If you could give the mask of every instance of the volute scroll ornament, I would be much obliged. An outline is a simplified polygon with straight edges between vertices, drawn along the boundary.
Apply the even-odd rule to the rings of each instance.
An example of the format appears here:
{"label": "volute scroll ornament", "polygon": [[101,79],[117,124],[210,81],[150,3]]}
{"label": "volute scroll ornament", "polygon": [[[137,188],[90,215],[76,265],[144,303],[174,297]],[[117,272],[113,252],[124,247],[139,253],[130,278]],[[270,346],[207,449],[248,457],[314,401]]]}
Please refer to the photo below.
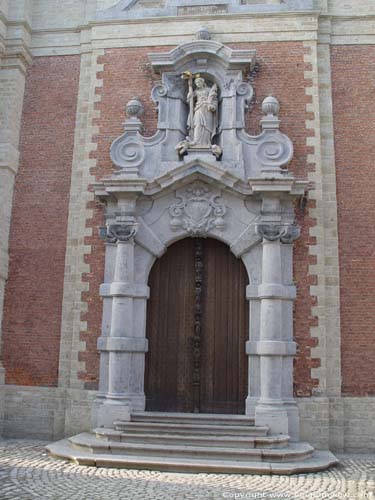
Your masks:
{"label": "volute scroll ornament", "polygon": [[113,162],[118,166],[124,169],[134,168],[142,165],[145,158],[145,152],[142,144],[138,141],[136,139],[132,140],[128,139],[129,140],[123,142],[112,156]]}
{"label": "volute scroll ornament", "polygon": [[253,97],[254,93],[253,87],[247,82],[240,82],[237,86],[236,91],[237,95],[241,97],[243,101],[244,107],[246,111],[249,109],[250,103]]}
{"label": "volute scroll ornament", "polygon": [[286,142],[284,138],[276,135],[272,137],[269,136],[264,138],[264,140],[259,143],[256,153],[256,156],[259,161],[263,167],[279,167],[284,165],[288,163],[292,156],[292,152],[289,146]]}
{"label": "volute scroll ornament", "polygon": [[141,133],[143,126],[140,118],[144,112],[144,108],[142,103],[138,97],[133,97],[126,105],[125,109],[127,118],[124,124],[125,133],[114,141],[111,147],[110,155],[113,162],[120,170],[131,175],[137,175],[139,167],[145,162],[145,151]]}
{"label": "volute scroll ornament", "polygon": [[151,95],[153,101],[158,104],[160,99],[168,95],[168,88],[162,83],[158,83],[153,87]]}
{"label": "volute scroll ornament", "polygon": [[262,166],[262,171],[270,169],[270,171],[278,170],[288,164],[293,155],[293,145],[290,139],[284,134],[279,131],[280,121],[278,115],[280,111],[280,105],[278,100],[274,96],[269,96],[263,100],[262,107],[262,111],[265,115],[261,121],[263,133],[260,137],[256,151],[256,158]]}

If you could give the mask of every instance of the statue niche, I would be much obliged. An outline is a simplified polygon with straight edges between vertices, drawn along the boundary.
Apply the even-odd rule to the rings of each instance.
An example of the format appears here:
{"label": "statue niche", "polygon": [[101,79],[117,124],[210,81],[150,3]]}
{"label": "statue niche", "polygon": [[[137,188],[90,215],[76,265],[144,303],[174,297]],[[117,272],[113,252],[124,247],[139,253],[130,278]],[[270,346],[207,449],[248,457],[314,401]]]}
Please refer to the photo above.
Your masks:
{"label": "statue niche", "polygon": [[218,126],[218,87],[215,82],[211,87],[208,83],[200,74],[193,75],[191,72],[185,71],[181,77],[188,82],[188,89],[186,98],[189,108],[189,112],[187,122],[187,138],[177,144],[176,149],[181,156],[187,153],[191,150],[210,151],[218,158],[222,155],[222,149],[217,144],[213,144],[213,139],[217,132]]}

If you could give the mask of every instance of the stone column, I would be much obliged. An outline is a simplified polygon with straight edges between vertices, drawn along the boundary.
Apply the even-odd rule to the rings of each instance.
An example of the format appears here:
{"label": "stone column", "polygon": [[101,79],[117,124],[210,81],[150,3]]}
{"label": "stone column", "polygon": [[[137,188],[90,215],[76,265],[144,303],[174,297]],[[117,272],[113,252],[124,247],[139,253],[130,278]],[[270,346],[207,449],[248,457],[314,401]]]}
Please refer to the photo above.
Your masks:
{"label": "stone column", "polygon": [[[265,425],[269,426],[271,434],[288,434],[294,440],[298,440],[298,411],[293,399],[293,357],[296,352],[296,345],[293,341],[293,310],[292,303],[296,294],[295,286],[291,284],[291,277],[288,276],[291,269],[292,259],[291,253],[282,247],[284,243],[290,244],[300,233],[294,225],[281,222],[281,207],[280,200],[277,196],[263,197],[263,211],[265,222],[257,226],[257,232],[262,238],[262,281],[257,290],[249,287],[247,296],[254,299],[256,294],[260,302],[260,332],[258,341],[248,341],[247,346],[247,355],[258,357],[260,365],[260,394],[255,410],[255,425]],[[270,208],[274,214],[269,212]]]}
{"label": "stone column", "polygon": [[[106,239],[105,243],[105,263],[104,282],[100,288],[100,294],[103,300],[103,308],[102,325],[101,338],[103,343],[107,337],[110,337],[111,329],[112,303],[112,297],[109,292],[111,283],[114,281],[114,271],[116,260],[116,243],[106,238],[107,228],[102,228],[106,231],[102,238]],[[97,402],[103,401],[108,392],[109,374],[109,352],[105,350],[100,352],[99,381],[99,389],[96,398]]]}
{"label": "stone column", "polygon": [[98,348],[101,352],[100,373],[100,390],[97,401],[98,406],[97,425],[111,427],[115,419],[128,420],[132,410],[144,410],[145,400],[143,385],[144,356],[148,349],[148,343],[145,337],[143,318],[146,314],[146,302],[149,296],[149,286],[135,283],[135,269],[134,256],[135,244],[134,240],[137,230],[137,226],[133,211],[137,196],[129,194],[127,198],[119,200],[119,209],[115,224],[109,224],[107,228],[107,251],[106,268],[112,267],[114,258],[113,281],[101,285],[101,294],[105,301],[108,314],[104,315],[102,336],[98,340]]}
{"label": "stone column", "polygon": [[269,425],[272,433],[279,433],[288,434],[288,420],[282,397],[283,365],[282,356],[287,354],[288,348],[292,351],[288,354],[295,354],[295,345],[290,346],[282,340],[283,334],[282,299],[286,293],[281,280],[281,243],[279,239],[268,239],[269,234],[263,225],[262,229],[263,243],[262,274],[262,283],[259,287],[258,293],[261,300],[260,339],[255,346],[248,346],[250,352],[254,349],[260,358],[260,398],[256,408],[256,425]]}

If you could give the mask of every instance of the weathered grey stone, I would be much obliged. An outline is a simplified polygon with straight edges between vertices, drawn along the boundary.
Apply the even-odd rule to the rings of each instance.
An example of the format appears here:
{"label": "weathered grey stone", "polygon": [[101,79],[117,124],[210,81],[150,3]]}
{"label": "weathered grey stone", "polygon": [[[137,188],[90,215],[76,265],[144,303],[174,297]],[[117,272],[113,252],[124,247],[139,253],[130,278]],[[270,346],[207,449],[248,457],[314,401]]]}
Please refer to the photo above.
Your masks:
{"label": "weathered grey stone", "polygon": [[256,1],[224,0],[166,0],[163,2],[150,2],[142,8],[139,0],[120,0],[117,4],[107,9],[102,10],[97,13],[97,19],[117,19],[168,16],[199,15],[210,14],[243,13],[280,12],[313,10],[313,0],[260,0]]}

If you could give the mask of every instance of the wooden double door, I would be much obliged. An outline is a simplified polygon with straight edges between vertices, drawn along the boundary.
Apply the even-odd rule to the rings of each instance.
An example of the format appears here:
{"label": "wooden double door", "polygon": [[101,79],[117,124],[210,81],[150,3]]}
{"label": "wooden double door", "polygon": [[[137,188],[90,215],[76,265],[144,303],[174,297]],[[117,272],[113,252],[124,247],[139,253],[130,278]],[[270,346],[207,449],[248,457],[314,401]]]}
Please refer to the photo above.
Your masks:
{"label": "wooden double door", "polygon": [[149,350],[146,356],[145,385],[147,411],[219,413],[244,413],[245,400],[247,393],[247,357],[245,351],[245,344],[248,337],[248,305],[245,295],[245,289],[248,282],[246,270],[241,260],[235,258],[226,245],[213,239],[187,238],[172,245],[164,255],[153,265],[149,281],[151,293],[147,313],[147,337],[149,341]]}

